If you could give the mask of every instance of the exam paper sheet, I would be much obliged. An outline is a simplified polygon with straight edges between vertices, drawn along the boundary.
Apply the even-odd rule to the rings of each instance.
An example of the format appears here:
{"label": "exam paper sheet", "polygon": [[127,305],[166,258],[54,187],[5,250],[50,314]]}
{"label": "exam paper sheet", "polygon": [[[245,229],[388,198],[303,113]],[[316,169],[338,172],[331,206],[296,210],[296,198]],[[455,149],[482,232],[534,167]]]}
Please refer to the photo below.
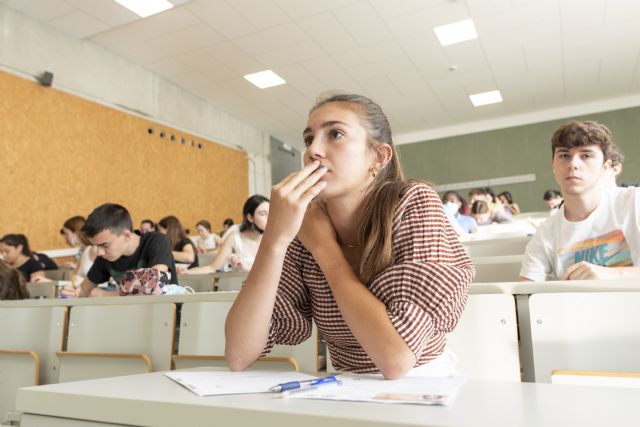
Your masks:
{"label": "exam paper sheet", "polygon": [[419,377],[408,377],[396,380],[385,380],[379,375],[365,375],[343,374],[337,377],[343,383],[338,386],[325,386],[293,392],[287,395],[288,398],[333,400],[385,403],[432,405],[452,405],[464,382],[464,377],[460,376],[439,378]]}
{"label": "exam paper sheet", "polygon": [[168,377],[186,388],[201,397],[207,396],[237,394],[259,393],[268,392],[270,387],[283,383],[291,381],[301,381],[317,378],[310,375],[293,371],[247,371],[241,372],[219,371],[174,371],[163,373]]}

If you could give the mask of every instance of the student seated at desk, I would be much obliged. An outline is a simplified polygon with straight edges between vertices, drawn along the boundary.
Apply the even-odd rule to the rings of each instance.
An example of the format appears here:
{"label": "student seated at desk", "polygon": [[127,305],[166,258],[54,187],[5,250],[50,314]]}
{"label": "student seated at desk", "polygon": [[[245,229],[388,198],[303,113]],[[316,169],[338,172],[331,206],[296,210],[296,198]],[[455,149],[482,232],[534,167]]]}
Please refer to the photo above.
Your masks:
{"label": "student seated at desk", "polygon": [[230,218],[226,218],[223,222],[223,229],[218,232],[220,233],[218,233],[222,239],[223,240],[224,240],[230,228],[234,225],[234,221]]}
{"label": "student seated at desk", "polygon": [[498,195],[498,198],[502,204],[505,210],[508,214],[515,215],[520,214],[520,209],[517,203],[514,202],[511,193],[506,190]]}
{"label": "student seated at desk", "polygon": [[640,278],[640,188],[611,188],[611,155],[619,151],[607,126],[591,121],[576,121],[561,126],[554,134],[551,140],[552,156],[552,168],[556,181],[562,190],[564,201],[558,212],[541,225],[527,247],[519,279],[536,281],[553,280],[577,280],[631,278]]}
{"label": "student seated at desk", "polygon": [[67,245],[73,248],[78,248],[78,253],[74,256],[75,260],[73,261],[67,261],[62,264],[62,267],[72,269],[76,269],[85,245],[82,244],[78,234],[84,224],[85,220],[84,216],[73,216],[65,221],[62,228],[60,229],[60,233],[63,237]]}
{"label": "student seated at desk", "polygon": [[188,236],[180,222],[175,216],[168,216],[158,221],[158,227],[159,231],[168,237],[172,251],[173,258],[176,263],[188,264],[188,268],[193,268],[198,266],[197,250],[195,245]]}
{"label": "student seated at desk", "polygon": [[457,191],[448,191],[443,195],[442,200],[443,204],[447,213],[451,212],[454,217],[466,233],[473,233],[477,232],[477,227],[478,225],[475,219],[463,213],[468,210],[466,201]]}
{"label": "student seated at desk", "polygon": [[8,234],[0,239],[0,252],[6,264],[20,271],[25,281],[31,282],[48,281],[45,276],[43,267],[33,256],[27,237],[22,234]]}
{"label": "student seated at desk", "polygon": [[561,193],[559,191],[551,189],[546,191],[543,195],[543,200],[549,209],[550,215],[556,213],[559,209],[563,202],[563,198]]}
{"label": "student seated at desk", "polygon": [[124,207],[116,204],[107,203],[96,208],[88,217],[82,230],[92,244],[97,247],[97,257],[86,278],[78,288],[67,286],[61,289],[62,296],[75,297],[104,296],[119,296],[119,291],[109,291],[98,288],[96,284],[107,282],[112,277],[118,283],[122,275],[127,271],[143,268],[151,268],[170,273],[169,283],[177,285],[177,276],[169,242],[166,235],[156,232],[145,233],[141,236],[134,233],[130,214]]}
{"label": "student seated at desk", "polygon": [[250,271],[254,262],[263,234],[268,219],[269,211],[269,199],[260,195],[255,195],[248,198],[243,207],[243,223],[225,239],[219,252],[210,265],[187,270],[181,269],[179,270],[181,274],[192,274],[211,273],[222,269],[227,262],[231,269],[237,271]]}
{"label": "student seated at desk", "polygon": [[471,209],[471,217],[476,221],[479,226],[495,223],[501,224],[511,222],[512,220],[508,214],[504,211],[502,207],[492,210],[486,201],[477,200],[473,202]]}
{"label": "student seated at desk", "polygon": [[196,229],[200,237],[197,240],[197,245],[198,253],[209,253],[216,254],[219,250],[222,240],[218,234],[212,233],[212,228],[210,223],[206,220],[199,220],[196,225]]}
{"label": "student seated at desk", "polygon": [[150,219],[145,219],[141,221],[139,229],[140,233],[140,234],[144,234],[148,232],[153,232],[158,231],[157,229],[157,225]]}
{"label": "student seated at desk", "polygon": [[78,283],[84,280],[97,256],[97,249],[91,245],[89,241],[81,230],[85,223],[85,218],[82,216],[74,216],[65,221],[63,227],[60,231],[68,245],[72,247],[78,247],[79,251],[75,263],[65,263],[64,266],[74,269],[74,278]]}
{"label": "student seated at desk", "polygon": [[310,337],[313,318],[326,341],[336,370],[362,373],[379,373],[390,379],[402,377],[411,371],[416,375],[448,375],[454,372],[454,358],[446,348],[446,334],[454,328],[466,304],[469,285],[474,277],[474,268],[447,219],[437,193],[424,184],[405,182],[394,148],[388,120],[379,106],[364,96],[344,94],[319,101],[312,109],[303,136],[306,147],[303,170],[291,174],[272,189],[270,217],[254,265],[227,318],[226,325],[226,357],[231,370],[243,370],[270,351],[274,344],[296,345]]}
{"label": "student seated at desk", "polygon": [[0,300],[16,300],[25,299],[30,297],[25,281],[21,273],[17,270],[11,267],[4,262],[0,260]]}

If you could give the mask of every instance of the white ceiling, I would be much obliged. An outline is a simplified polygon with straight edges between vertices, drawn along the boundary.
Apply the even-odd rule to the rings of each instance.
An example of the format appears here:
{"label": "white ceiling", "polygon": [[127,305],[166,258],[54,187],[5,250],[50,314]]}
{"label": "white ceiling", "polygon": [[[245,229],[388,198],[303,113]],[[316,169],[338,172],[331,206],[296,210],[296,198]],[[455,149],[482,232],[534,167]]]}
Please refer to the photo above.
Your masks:
{"label": "white ceiling", "polygon": [[[413,134],[424,131],[640,93],[640,1],[634,0],[189,0],[170,0],[178,7],[143,20],[111,0],[0,0],[4,3],[77,38],[89,39],[118,53],[287,142],[299,145],[307,114],[318,93],[329,90],[350,91],[370,96],[381,104],[390,117],[396,134]],[[433,27],[472,17],[480,38],[452,46],[440,47],[433,32]],[[260,91],[241,76],[266,69],[275,70],[288,84]],[[505,102],[476,108],[471,105],[468,94],[499,89]]]}

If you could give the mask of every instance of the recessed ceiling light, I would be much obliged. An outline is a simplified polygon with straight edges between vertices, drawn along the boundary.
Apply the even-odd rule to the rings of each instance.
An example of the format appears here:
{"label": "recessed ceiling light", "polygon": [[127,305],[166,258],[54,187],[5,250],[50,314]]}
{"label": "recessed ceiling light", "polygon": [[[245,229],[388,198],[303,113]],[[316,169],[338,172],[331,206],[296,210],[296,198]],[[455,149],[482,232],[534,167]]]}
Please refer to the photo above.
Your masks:
{"label": "recessed ceiling light", "polygon": [[491,91],[480,93],[470,95],[469,97],[472,103],[475,107],[497,103],[499,103],[503,101],[501,94],[499,90]]}
{"label": "recessed ceiling light", "polygon": [[118,3],[141,17],[147,17],[169,9],[175,6],[167,0],[114,0]]}
{"label": "recessed ceiling light", "polygon": [[478,38],[478,35],[473,22],[471,18],[464,20],[441,26],[434,28],[434,31],[439,41],[442,46],[447,46]]}
{"label": "recessed ceiling light", "polygon": [[284,84],[287,82],[271,70],[267,70],[259,72],[245,75],[244,78],[256,86],[261,89],[267,88]]}

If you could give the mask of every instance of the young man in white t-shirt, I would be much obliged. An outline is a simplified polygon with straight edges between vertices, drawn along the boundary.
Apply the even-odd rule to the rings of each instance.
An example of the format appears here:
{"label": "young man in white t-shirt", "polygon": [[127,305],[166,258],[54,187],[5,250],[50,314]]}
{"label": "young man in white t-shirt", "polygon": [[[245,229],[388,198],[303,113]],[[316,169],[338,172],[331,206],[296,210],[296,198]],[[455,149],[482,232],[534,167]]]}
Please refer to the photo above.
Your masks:
{"label": "young man in white t-shirt", "polygon": [[612,160],[621,159],[621,154],[613,142],[611,133],[604,125],[591,121],[569,123],[559,128],[552,137],[552,167],[555,178],[563,193],[564,203],[557,214],[552,216],[541,226],[527,247],[520,275],[521,280],[543,281],[548,280],[579,280],[604,279],[640,278],[640,188],[618,188],[611,185],[612,170]]}

